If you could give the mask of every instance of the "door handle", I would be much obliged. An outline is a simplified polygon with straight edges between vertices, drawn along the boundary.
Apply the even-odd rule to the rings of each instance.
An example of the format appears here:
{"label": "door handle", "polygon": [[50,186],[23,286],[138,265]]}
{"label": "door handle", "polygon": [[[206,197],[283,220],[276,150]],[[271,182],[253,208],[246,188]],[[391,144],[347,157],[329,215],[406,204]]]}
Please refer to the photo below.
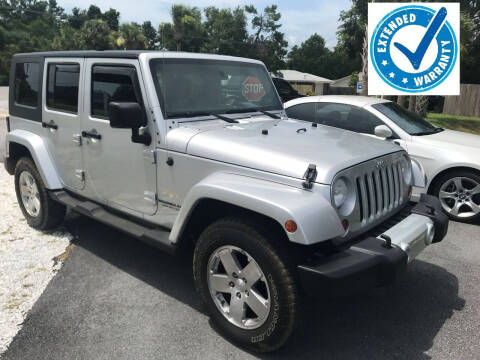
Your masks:
{"label": "door handle", "polygon": [[97,133],[94,129],[90,131],[82,131],[82,137],[89,138],[98,139],[96,140],[101,140],[102,136],[102,135]]}
{"label": "door handle", "polygon": [[47,128],[55,130],[59,129],[58,128],[58,124],[57,126],[53,120],[52,120],[48,123],[42,122],[42,126],[43,128]]}

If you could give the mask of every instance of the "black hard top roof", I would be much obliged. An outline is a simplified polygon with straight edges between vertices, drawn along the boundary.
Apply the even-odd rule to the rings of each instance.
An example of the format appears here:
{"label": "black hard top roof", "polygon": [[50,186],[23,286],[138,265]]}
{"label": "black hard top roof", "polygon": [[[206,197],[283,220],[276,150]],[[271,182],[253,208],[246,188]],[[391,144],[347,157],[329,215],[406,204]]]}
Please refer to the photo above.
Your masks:
{"label": "black hard top roof", "polygon": [[86,57],[84,58],[90,57],[101,58],[105,57],[112,58],[137,58],[140,54],[148,52],[158,52],[160,51],[137,50],[108,50],[104,51],[88,50],[82,50],[78,51],[51,51],[43,52],[21,53],[15,54],[14,57],[44,57]]}

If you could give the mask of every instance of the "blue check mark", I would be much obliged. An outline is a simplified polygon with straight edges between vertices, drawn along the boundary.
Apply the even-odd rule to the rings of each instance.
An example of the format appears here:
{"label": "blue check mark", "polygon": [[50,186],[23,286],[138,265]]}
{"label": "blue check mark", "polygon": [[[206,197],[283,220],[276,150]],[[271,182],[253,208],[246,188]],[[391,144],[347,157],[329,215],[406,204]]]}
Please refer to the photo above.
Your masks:
{"label": "blue check mark", "polygon": [[442,7],[437,13],[429,25],[425,34],[417,48],[415,52],[412,52],[407,48],[403,45],[397,42],[394,43],[395,47],[403,53],[408,59],[412,65],[415,70],[418,70],[427,50],[444,21],[447,15],[447,11],[445,7]]}

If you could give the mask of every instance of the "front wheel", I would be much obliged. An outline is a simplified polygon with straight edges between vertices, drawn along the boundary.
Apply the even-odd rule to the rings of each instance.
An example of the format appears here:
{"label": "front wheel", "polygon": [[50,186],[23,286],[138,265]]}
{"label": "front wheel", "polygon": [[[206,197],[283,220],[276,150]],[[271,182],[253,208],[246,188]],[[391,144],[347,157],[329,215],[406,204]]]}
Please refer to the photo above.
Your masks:
{"label": "front wheel", "polygon": [[480,220],[480,175],[472,171],[464,170],[466,171],[456,171],[448,173],[439,178],[434,188],[434,194],[439,197],[442,207],[452,220],[467,222],[476,222]]}
{"label": "front wheel", "polygon": [[[207,308],[213,321],[220,330],[233,341],[254,351],[261,352],[273,351],[283,345],[287,340],[294,326],[295,317],[296,292],[291,274],[270,241],[252,224],[238,219],[231,218],[218,221],[207,228],[200,237],[195,248],[193,268],[196,288]],[[274,239],[279,242],[284,239]]]}

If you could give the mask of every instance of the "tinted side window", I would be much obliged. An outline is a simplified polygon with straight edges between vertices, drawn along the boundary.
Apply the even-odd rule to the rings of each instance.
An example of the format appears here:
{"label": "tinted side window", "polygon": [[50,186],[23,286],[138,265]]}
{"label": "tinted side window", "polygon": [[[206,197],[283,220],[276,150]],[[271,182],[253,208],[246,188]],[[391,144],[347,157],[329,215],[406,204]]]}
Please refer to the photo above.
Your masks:
{"label": "tinted side window", "polygon": [[47,97],[47,106],[50,108],[76,113],[78,109],[79,69],[79,65],[71,64],[65,65],[53,64],[49,64],[48,68]]}
{"label": "tinted side window", "polygon": [[133,83],[131,77],[114,71],[112,73],[102,72],[95,72],[95,66],[92,73],[91,115],[103,118],[108,118],[108,106],[111,101],[128,102],[136,102],[141,103],[140,99],[137,99]]}
{"label": "tinted side window", "polygon": [[384,123],[374,115],[367,111],[359,107],[345,104],[331,103],[326,103],[322,102],[317,104],[316,109],[316,121],[322,124],[347,130],[359,133],[374,134],[375,127],[379,125],[384,125]]}
{"label": "tinted side window", "polygon": [[276,87],[279,92],[288,93],[292,92],[293,89],[287,81],[280,79],[274,78],[273,80]]}
{"label": "tinted side window", "polygon": [[314,122],[315,120],[315,106],[316,104],[312,102],[313,103],[306,103],[295,105],[286,109],[286,113],[288,117],[296,119]]}
{"label": "tinted side window", "polygon": [[23,63],[17,63],[15,69],[15,103],[28,106],[37,107],[38,105],[39,77],[39,63],[34,63],[27,62]]}

